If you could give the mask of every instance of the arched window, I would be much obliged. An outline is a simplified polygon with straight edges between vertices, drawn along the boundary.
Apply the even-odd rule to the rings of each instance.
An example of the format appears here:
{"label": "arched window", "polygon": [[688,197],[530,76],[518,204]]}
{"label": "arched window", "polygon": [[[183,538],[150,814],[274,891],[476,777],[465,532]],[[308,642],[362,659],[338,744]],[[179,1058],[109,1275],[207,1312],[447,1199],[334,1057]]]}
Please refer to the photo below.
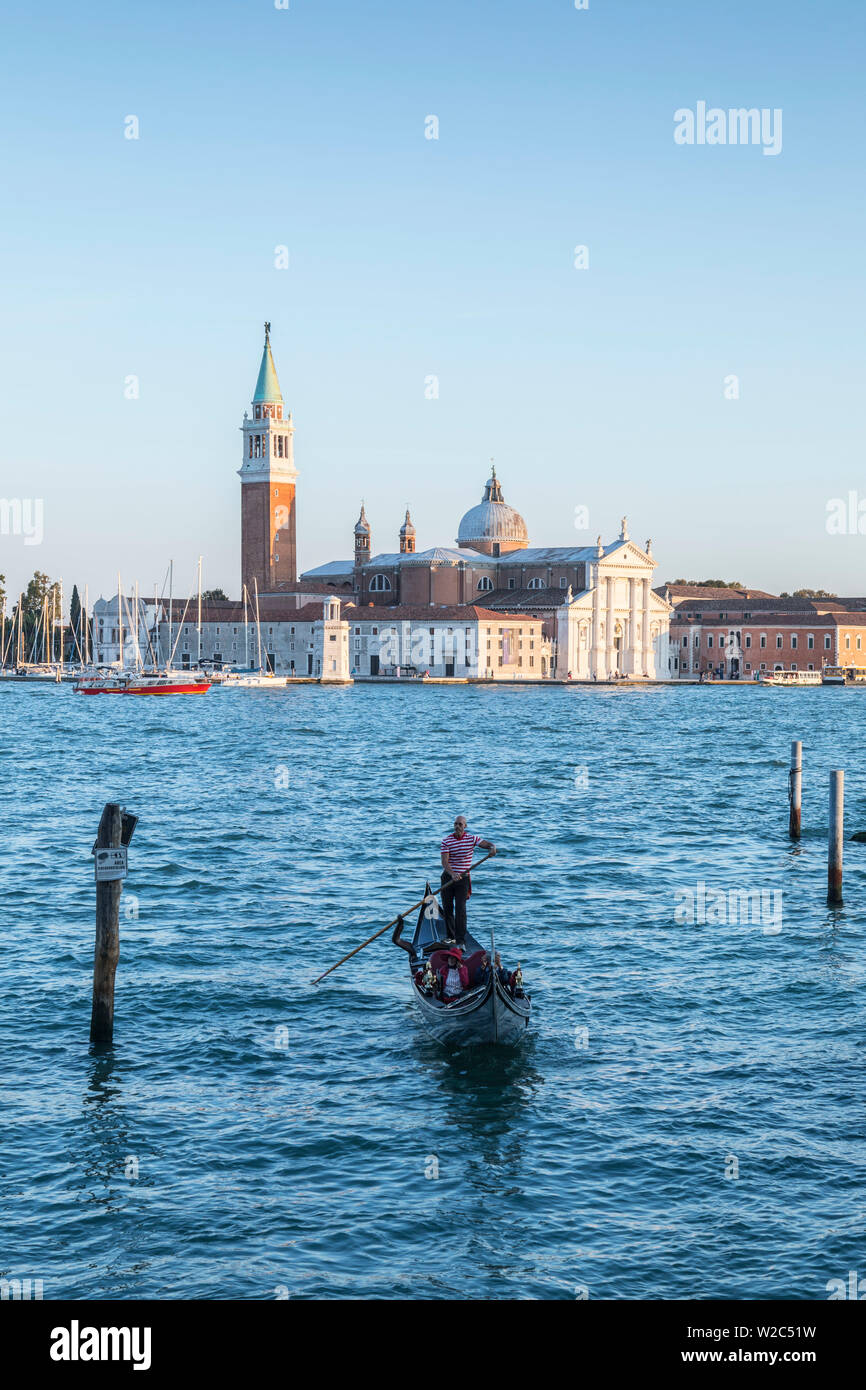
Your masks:
{"label": "arched window", "polygon": [[372,579],[369,585],[370,592],[382,592],[391,591],[392,586],[390,580],[387,575],[381,574],[376,574]]}
{"label": "arched window", "polygon": [[477,590],[481,592],[493,590],[493,585],[492,580],[487,576],[482,576],[479,580],[477,586]]}
{"label": "arched window", "polygon": [[547,587],[546,582],[541,578],[536,577],[529,580],[527,587],[530,589],[543,589]]}

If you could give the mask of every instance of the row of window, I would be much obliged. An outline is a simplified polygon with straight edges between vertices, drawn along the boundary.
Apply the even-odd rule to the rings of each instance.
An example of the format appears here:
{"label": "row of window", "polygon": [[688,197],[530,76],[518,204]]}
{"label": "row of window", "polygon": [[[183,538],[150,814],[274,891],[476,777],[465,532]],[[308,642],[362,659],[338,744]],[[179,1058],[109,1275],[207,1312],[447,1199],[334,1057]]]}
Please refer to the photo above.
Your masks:
{"label": "row of window", "polygon": [[[699,649],[701,644],[701,635],[698,631],[693,634],[693,644],[695,649]],[[721,632],[718,636],[718,647],[723,649],[729,637]],[[832,640],[831,634],[824,634],[824,650],[831,650]],[[796,650],[798,646],[798,634],[790,634],[790,645],[792,650]],[[815,639],[814,634],[807,634],[807,646],[809,650],[813,650],[815,646]],[[784,634],[776,634],[776,649],[782,649],[784,645]],[[760,648],[767,648],[767,634],[761,633],[759,643]],[[746,633],[744,643],[747,649],[752,647],[752,633]],[[707,633],[707,648],[712,649],[714,645],[714,637],[713,633]],[[856,641],[857,650],[861,650],[861,638],[858,634]],[[682,639],[682,646],[686,647],[688,643],[688,636],[684,635]],[[846,646],[850,647],[850,636],[846,636]]]}
{"label": "row of window", "polygon": [[[685,659],[681,664],[680,669],[684,672],[690,671],[689,662]],[[785,669],[782,663],[776,662],[773,667],[774,670],[780,671]],[[756,669],[763,671],[767,670],[767,663],[762,662]],[[745,661],[744,666],[744,671],[752,671],[751,663]],[[804,669],[812,672],[815,668],[813,663],[809,663]],[[796,671],[799,669],[797,663],[793,663],[789,666],[791,671]],[[700,662],[696,661],[693,668],[696,672],[700,671]],[[674,668],[677,669],[677,661],[674,657]]]}
{"label": "row of window", "polygon": [[[368,592],[392,592],[392,584],[390,579],[386,574],[378,573],[372,577],[368,585]],[[491,578],[485,575],[479,579],[476,588],[477,592],[488,592],[494,589],[494,584]],[[528,581],[527,588],[534,590],[546,589],[548,585],[544,579],[536,577]],[[562,575],[559,582],[559,587],[565,590],[568,586],[568,579]],[[513,576],[508,578],[508,588],[513,590],[516,586],[516,580]]]}

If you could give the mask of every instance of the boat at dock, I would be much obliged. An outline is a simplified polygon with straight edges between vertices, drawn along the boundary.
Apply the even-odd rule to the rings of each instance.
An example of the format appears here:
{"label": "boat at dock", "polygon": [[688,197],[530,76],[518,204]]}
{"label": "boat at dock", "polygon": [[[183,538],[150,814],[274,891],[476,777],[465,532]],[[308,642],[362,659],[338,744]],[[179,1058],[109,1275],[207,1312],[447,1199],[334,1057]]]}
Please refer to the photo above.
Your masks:
{"label": "boat at dock", "polygon": [[762,672],[760,683],[765,686],[782,687],[814,687],[822,684],[822,673],[818,671],[781,670]]}
{"label": "boat at dock", "polygon": [[221,688],[266,689],[272,689],[285,688],[287,683],[286,676],[277,676],[269,672],[257,671],[224,672],[217,683]]}
{"label": "boat at dock", "polygon": [[837,665],[835,666],[825,666],[822,673],[822,684],[829,685],[855,685],[866,684],[866,667],[851,665]]}
{"label": "boat at dock", "polygon": [[[434,974],[444,961],[442,953],[454,944],[448,942],[446,920],[428,882],[412,941],[413,954],[409,958],[411,984],[414,1001],[425,1027],[439,1042],[459,1044],[512,1044],[520,1041],[528,1030],[532,1000],[519,989],[513,992],[502,983],[493,965],[496,950],[492,939],[489,954],[467,930],[464,945],[464,963],[469,971],[469,987],[456,999],[447,1003],[424,991],[419,981],[427,962]],[[484,954],[489,956],[490,968],[484,971]]]}

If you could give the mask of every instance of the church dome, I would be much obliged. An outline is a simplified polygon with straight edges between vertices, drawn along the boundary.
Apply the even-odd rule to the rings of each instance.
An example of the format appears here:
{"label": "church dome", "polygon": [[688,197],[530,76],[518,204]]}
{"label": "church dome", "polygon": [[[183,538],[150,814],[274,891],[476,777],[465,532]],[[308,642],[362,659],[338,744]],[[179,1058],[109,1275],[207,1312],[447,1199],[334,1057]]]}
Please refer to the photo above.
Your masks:
{"label": "church dome", "polygon": [[494,470],[486,485],[481,503],[473,507],[464,515],[459,524],[457,541],[458,547],[472,549],[491,555],[504,554],[512,550],[528,547],[528,531],[524,520],[518,512],[504,502],[501,487]]}

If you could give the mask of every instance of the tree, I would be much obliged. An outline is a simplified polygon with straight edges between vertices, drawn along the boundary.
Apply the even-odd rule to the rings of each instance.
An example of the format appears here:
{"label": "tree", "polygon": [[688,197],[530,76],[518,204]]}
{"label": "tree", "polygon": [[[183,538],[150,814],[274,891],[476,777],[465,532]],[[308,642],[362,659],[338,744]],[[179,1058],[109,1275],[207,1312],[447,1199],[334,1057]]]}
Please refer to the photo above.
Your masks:
{"label": "tree", "polygon": [[221,588],[216,588],[207,590],[202,593],[202,601],[228,601],[228,597]]}
{"label": "tree", "polygon": [[70,601],[70,655],[74,656],[78,653],[83,651],[83,643],[80,630],[81,624],[81,604],[77,585],[73,585],[72,593]]}
{"label": "tree", "polygon": [[721,579],[711,579],[699,580],[679,578],[673,581],[668,581],[669,584],[676,585],[689,585],[697,587],[740,589],[745,587],[741,581],[728,581]]}
{"label": "tree", "polygon": [[0,574],[0,619],[6,614],[6,590],[5,586],[6,582],[5,575]]}
{"label": "tree", "polygon": [[786,592],[780,595],[780,597],[787,597],[814,599],[831,599],[838,596],[834,593],[829,592],[822,589],[802,588],[795,590],[791,596]]}
{"label": "tree", "polygon": [[60,587],[58,583],[50,581],[48,575],[43,572],[36,571],[23,596],[22,610],[24,655],[26,660],[40,660],[44,651],[48,653],[48,642],[43,631],[43,617],[47,613],[50,635],[52,618],[60,619]]}

